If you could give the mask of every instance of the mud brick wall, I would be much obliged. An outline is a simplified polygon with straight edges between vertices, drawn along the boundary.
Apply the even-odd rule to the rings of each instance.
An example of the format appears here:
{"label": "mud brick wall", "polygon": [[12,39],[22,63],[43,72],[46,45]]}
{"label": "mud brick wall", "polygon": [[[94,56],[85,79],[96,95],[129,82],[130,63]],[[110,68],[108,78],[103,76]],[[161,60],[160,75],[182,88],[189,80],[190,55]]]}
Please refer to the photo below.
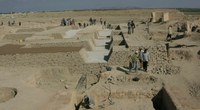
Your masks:
{"label": "mud brick wall", "polygon": [[172,20],[178,20],[183,19],[185,15],[183,15],[185,14],[177,10],[171,9],[153,9],[148,11],[157,12],[159,11],[165,13],[169,12],[169,19]]}
{"label": "mud brick wall", "polygon": [[0,66],[7,67],[21,67],[19,66],[28,67],[36,67],[57,66],[62,66],[68,68],[70,73],[77,74],[87,74],[92,73],[96,74],[107,71],[106,70],[106,65],[108,64],[99,64],[101,63],[93,64],[86,64],[83,60],[79,53],[80,52],[69,52],[65,53],[50,53],[32,54],[25,54],[7,55],[1,55],[0,58]]}
{"label": "mud brick wall", "polygon": [[185,16],[184,13],[177,10],[172,10],[174,11],[169,11],[169,19],[172,20],[180,20],[184,19]]}
{"label": "mud brick wall", "polygon": [[58,42],[52,43],[41,43],[43,44],[39,43],[33,43],[30,45],[25,47],[32,48],[47,47],[83,47],[87,49],[85,50],[92,50],[92,48],[89,43],[88,41],[77,41],[69,42],[71,41],[67,42],[62,42],[56,43]]}
{"label": "mud brick wall", "polygon": [[153,18],[153,22],[161,22],[163,16],[163,12],[161,11],[155,11],[157,12],[152,12]]}
{"label": "mud brick wall", "polygon": [[7,66],[11,67],[12,66],[37,66],[66,66],[76,64],[74,63],[79,62],[83,63],[83,61],[78,53],[79,52],[68,52],[64,53],[49,53],[31,54],[24,54],[6,55],[1,55],[0,58],[0,66]]}

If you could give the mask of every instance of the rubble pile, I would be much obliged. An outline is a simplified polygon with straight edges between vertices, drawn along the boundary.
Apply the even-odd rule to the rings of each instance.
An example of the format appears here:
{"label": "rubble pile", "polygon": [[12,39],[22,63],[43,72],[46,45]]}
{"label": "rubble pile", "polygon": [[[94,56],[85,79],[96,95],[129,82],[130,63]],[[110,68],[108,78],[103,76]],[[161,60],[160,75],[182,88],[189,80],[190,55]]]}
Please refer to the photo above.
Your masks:
{"label": "rubble pile", "polygon": [[159,65],[154,68],[153,68],[151,72],[155,74],[171,75],[175,74],[179,74],[180,72],[180,67],[167,64],[163,65]]}
{"label": "rubble pile", "polygon": [[193,82],[190,86],[190,87],[189,91],[191,96],[196,97],[199,99],[200,99],[200,84],[196,82]]}

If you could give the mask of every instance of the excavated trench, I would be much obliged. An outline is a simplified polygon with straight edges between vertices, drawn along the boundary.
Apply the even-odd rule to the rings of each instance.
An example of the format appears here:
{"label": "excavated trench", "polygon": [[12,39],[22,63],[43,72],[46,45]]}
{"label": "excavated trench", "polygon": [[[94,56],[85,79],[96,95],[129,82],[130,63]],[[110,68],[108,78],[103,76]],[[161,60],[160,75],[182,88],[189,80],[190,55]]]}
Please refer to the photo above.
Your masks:
{"label": "excavated trench", "polygon": [[172,100],[172,99],[168,93],[167,92],[165,88],[163,87],[158,93],[155,97],[154,96],[152,100],[153,104],[153,105],[155,109],[156,110],[177,110],[176,106],[175,105]]}
{"label": "excavated trench", "polygon": [[[177,108],[173,102],[170,96],[165,89],[166,88],[162,88],[154,97],[152,92],[148,92],[143,90],[144,89],[138,90],[134,89],[130,90],[110,90],[110,93],[107,92],[109,91],[103,91],[103,87],[100,92],[100,89],[98,94],[97,91],[93,91],[93,92],[91,95],[97,103],[95,104],[97,104],[95,108],[101,109],[102,105],[105,110],[113,109],[112,110],[119,104],[123,104],[126,108],[124,108],[129,110],[134,108],[134,110],[173,110],[177,110]],[[150,98],[153,97],[152,99]]]}
{"label": "excavated trench", "polygon": [[[122,105],[127,108],[122,108],[125,109],[130,110],[134,108],[136,110],[176,110],[176,107],[173,101],[172,102],[172,98],[168,93],[168,92],[165,88],[160,86],[160,84],[159,80],[155,77],[142,74],[138,75],[135,75],[131,77],[121,76],[116,75],[118,74],[112,74],[118,76],[116,77],[109,74],[110,76],[108,79],[105,73],[103,75],[100,82],[92,87],[86,92],[94,99],[96,104],[97,104],[96,107],[100,109],[102,107],[106,109],[104,110],[113,110],[118,104],[122,104]],[[83,90],[83,88],[87,88],[86,85],[87,81],[81,81],[79,86],[83,86],[81,90]],[[102,81],[102,79],[107,79],[106,81]]]}

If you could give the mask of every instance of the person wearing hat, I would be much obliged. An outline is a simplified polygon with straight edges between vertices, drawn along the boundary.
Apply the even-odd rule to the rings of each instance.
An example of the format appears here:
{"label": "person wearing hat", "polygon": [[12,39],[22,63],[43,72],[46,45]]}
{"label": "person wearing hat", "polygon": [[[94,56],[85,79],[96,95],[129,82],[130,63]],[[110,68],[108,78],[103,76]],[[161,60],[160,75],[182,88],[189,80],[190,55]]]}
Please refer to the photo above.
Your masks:
{"label": "person wearing hat", "polygon": [[134,69],[136,73],[138,69],[139,64],[138,66],[139,61],[138,56],[138,51],[134,51],[136,52],[131,56],[131,66],[129,71],[131,72],[133,68],[133,71]]}

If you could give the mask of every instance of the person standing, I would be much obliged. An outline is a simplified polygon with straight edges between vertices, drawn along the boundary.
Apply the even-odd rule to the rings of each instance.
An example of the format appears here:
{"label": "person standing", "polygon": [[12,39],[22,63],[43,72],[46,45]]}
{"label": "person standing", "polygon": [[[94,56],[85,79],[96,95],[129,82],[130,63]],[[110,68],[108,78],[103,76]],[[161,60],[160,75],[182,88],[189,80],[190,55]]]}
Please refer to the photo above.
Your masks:
{"label": "person standing", "polygon": [[9,20],[8,22],[8,26],[11,26],[11,22]]}
{"label": "person standing", "polygon": [[139,61],[138,56],[138,51],[134,51],[136,52],[132,54],[134,55],[131,56],[131,66],[129,71],[131,72],[132,69],[135,70],[136,73],[138,70],[138,68],[139,64],[138,66]]}
{"label": "person standing", "polygon": [[131,34],[131,21],[129,20],[127,25],[128,27],[128,34]]}
{"label": "person standing", "polygon": [[21,22],[19,22],[19,26],[21,26]]}
{"label": "person standing", "polygon": [[100,18],[100,23],[102,26],[103,23],[102,18]]}
{"label": "person standing", "polygon": [[140,69],[142,69],[143,65],[143,52],[145,51],[141,49],[143,48],[139,48],[139,52],[138,56],[140,65]]}
{"label": "person standing", "polygon": [[143,68],[146,73],[147,71],[147,70],[149,59],[149,52],[148,54],[147,49],[145,49],[142,55],[143,57]]}
{"label": "person standing", "polygon": [[168,30],[168,34],[166,40],[167,41],[171,41],[172,33],[172,25],[169,25]]}
{"label": "person standing", "polygon": [[91,16],[89,19],[90,25],[93,25],[93,20]]}
{"label": "person standing", "polygon": [[150,34],[150,22],[148,20],[146,23],[146,28],[147,34]]}
{"label": "person standing", "polygon": [[104,21],[104,26],[106,26],[106,21]]}
{"label": "person standing", "polygon": [[84,23],[83,25],[84,29],[86,27],[86,23]]}
{"label": "person standing", "polygon": [[131,33],[134,33],[135,25],[134,21],[132,19],[130,26],[131,24]]}

